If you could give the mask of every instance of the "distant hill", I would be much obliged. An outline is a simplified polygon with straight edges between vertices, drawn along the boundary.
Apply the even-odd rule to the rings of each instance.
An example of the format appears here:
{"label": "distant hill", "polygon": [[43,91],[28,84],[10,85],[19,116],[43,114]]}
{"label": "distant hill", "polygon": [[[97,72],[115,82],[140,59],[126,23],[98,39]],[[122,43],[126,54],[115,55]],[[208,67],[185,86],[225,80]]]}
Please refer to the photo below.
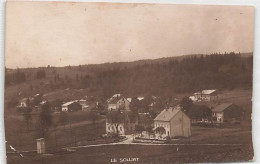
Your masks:
{"label": "distant hill", "polygon": [[89,93],[98,95],[104,97],[108,97],[114,93],[123,93],[127,95],[144,95],[148,94],[161,95],[172,95],[175,93],[192,92],[202,89],[210,89],[214,88],[223,89],[246,88],[252,88],[252,83],[253,61],[252,53],[234,54],[236,53],[229,53],[225,54],[218,54],[204,55],[200,54],[161,58],[157,59],[149,59],[130,62],[107,63],[101,64],[95,64],[75,66],[57,67],[26,68],[24,69],[6,69],[5,82],[6,88],[13,91],[13,93],[19,92],[28,95],[32,93],[44,93],[60,89],[70,88],[81,89],[86,89]]}

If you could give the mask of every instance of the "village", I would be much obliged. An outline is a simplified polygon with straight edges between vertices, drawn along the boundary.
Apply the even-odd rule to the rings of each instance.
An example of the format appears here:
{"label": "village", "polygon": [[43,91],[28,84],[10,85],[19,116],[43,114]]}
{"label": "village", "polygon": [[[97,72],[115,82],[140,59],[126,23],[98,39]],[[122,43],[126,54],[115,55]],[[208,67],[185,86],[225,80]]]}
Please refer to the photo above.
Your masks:
{"label": "village", "polygon": [[[63,67],[59,68],[49,66],[45,68],[15,69],[6,69],[5,116],[6,131],[5,129],[7,159],[9,163],[39,163],[43,161],[54,163],[61,161],[65,163],[72,163],[75,159],[77,163],[82,163],[81,159],[88,155],[90,163],[107,163],[113,159],[128,159],[128,157],[135,159],[141,157],[138,162],[147,163],[156,159],[158,164],[162,160],[166,163],[176,158],[181,162],[201,162],[211,160],[215,162],[219,161],[242,160],[252,158],[252,90],[250,86],[250,80],[245,74],[243,83],[238,82],[235,87],[229,83],[232,78],[221,79],[217,73],[209,76],[216,75],[214,83],[206,83],[211,79],[195,76],[186,76],[190,81],[188,83],[178,71],[165,73],[173,68],[179,71],[184,68],[190,71],[187,61],[192,65],[198,61],[205,62],[205,59],[218,58],[222,60],[232,57],[230,62],[240,59],[244,62],[250,62],[249,57],[242,58],[231,53],[231,55],[209,55],[209,57],[193,57],[182,60],[182,64],[176,65],[176,61],[168,62],[165,68],[164,64],[139,64],[132,69],[129,62],[129,68],[119,67],[115,63],[106,65]],[[155,150],[148,153],[147,149]],[[224,67],[223,71],[230,71]],[[215,156],[216,152],[222,156]]]}
{"label": "village", "polygon": [[[93,96],[85,96],[78,100],[71,100],[66,102],[62,101],[49,102],[40,94],[21,99],[20,104],[16,107],[17,112],[25,116],[25,121],[30,121],[30,119],[26,120],[26,116],[29,117],[38,113],[43,109],[49,108],[51,115],[59,116],[58,123],[64,126],[64,131],[66,125],[71,127],[72,125],[69,115],[80,113],[80,115],[88,115],[88,119],[92,120],[92,126],[96,126],[97,122],[103,124],[101,132],[105,133],[96,134],[91,144],[108,143],[149,143],[153,144],[174,143],[185,142],[191,138],[196,131],[192,130],[192,126],[207,127],[223,127],[241,124],[245,117],[245,112],[243,108],[231,102],[226,101],[225,94],[215,89],[210,90],[204,90],[197,92],[192,95],[179,98],[173,98],[163,99],[159,96],[133,97],[126,97],[122,94],[118,93],[113,95],[108,99],[103,101]],[[36,139],[35,144],[37,143],[37,152],[40,154],[50,153],[49,147],[51,143],[50,138],[47,134],[47,131],[42,132],[42,137]],[[81,146],[86,142],[78,141],[72,139],[72,146]],[[88,120],[82,120],[80,122],[84,123]],[[55,143],[57,140],[55,136]],[[67,151],[72,150],[68,148]]]}

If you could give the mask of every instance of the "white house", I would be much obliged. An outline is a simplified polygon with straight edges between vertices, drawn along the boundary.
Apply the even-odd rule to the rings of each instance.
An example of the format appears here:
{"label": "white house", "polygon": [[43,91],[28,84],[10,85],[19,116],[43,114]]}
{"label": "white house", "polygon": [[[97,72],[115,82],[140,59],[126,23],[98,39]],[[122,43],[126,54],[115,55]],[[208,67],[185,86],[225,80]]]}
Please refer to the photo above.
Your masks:
{"label": "white house", "polygon": [[[124,121],[123,122],[118,124],[118,131],[119,135],[122,135],[131,134],[135,132],[135,125],[139,124],[138,123],[138,119],[136,118],[133,120],[130,119],[126,113],[125,115],[121,115],[124,117]],[[116,134],[117,132],[116,128],[116,124],[110,123],[112,122],[108,119],[106,119],[106,133],[109,134]]]}
{"label": "white house", "polygon": [[28,98],[23,98],[20,102],[20,107],[27,107],[28,103],[27,105]]}
{"label": "white house", "polygon": [[203,90],[199,92],[194,93],[195,101],[204,101],[202,102],[209,101],[218,100],[219,98],[219,92],[215,89],[213,90]]}
{"label": "white house", "polygon": [[[191,136],[191,131],[190,126],[191,128],[191,122],[189,117],[183,112],[182,111],[179,105],[177,106],[168,108],[163,110],[154,120],[154,129],[159,128],[157,127],[162,127],[165,129],[165,133],[161,136],[164,137],[168,136],[172,138],[176,136],[180,136],[187,137]],[[156,135],[157,138],[161,135],[157,134]]]}
{"label": "white house", "polygon": [[[111,124],[107,119],[106,121],[106,133],[109,134],[114,134],[118,133],[116,132],[116,128],[115,124]],[[121,122],[118,126],[118,131],[119,135],[125,135],[125,130],[123,122],[122,124]]]}
{"label": "white house", "polygon": [[118,110],[122,107],[124,107],[124,110],[129,111],[130,111],[130,102],[125,98],[119,94],[115,94],[118,96],[113,96],[109,99],[108,104],[108,111],[114,111]]}

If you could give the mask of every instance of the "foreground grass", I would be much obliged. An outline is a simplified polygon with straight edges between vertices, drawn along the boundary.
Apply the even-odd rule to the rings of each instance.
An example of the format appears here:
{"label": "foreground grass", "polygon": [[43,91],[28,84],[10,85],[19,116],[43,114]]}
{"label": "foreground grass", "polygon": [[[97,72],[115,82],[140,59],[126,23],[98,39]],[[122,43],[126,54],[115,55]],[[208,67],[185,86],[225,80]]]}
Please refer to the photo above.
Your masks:
{"label": "foreground grass", "polygon": [[26,156],[22,158],[17,157],[17,159],[8,159],[8,163],[12,163],[27,164],[31,163],[54,164],[58,163],[67,164],[77,163],[78,164],[82,164],[107,163],[111,163],[111,159],[116,158],[116,159],[125,158],[139,158],[138,163],[157,163],[162,164],[169,163],[173,163],[216,162],[231,162],[248,161],[253,159],[253,152],[252,145],[230,146],[224,146],[218,145],[214,146],[198,145],[184,145],[180,146],[166,145],[108,145],[110,146],[94,147],[84,148],[78,149],[74,152],[61,152],[54,154],[50,156],[39,156],[41,155],[33,156]]}

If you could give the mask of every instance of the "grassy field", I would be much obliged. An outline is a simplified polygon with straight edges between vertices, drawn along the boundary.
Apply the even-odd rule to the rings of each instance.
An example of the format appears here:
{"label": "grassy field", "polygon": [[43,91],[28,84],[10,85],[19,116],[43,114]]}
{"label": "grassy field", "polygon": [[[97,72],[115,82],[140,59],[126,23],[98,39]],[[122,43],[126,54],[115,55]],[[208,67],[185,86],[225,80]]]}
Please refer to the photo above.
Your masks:
{"label": "grassy field", "polygon": [[[111,158],[140,158],[139,163],[177,163],[200,162],[234,162],[252,160],[253,156],[252,138],[251,131],[246,127],[242,125],[234,125],[233,127],[215,128],[211,128],[192,126],[192,135],[190,138],[175,140],[170,143],[173,144],[186,144],[184,145],[112,145],[97,147],[92,147],[75,149],[75,152],[68,152],[61,149],[55,149],[55,144],[54,132],[46,143],[47,145],[47,153],[52,154],[42,156],[35,153],[24,153],[24,158],[22,158],[16,154],[8,154],[8,163],[17,163],[21,164],[30,163],[49,163],[47,164],[63,163],[67,164],[74,163],[110,163]],[[70,131],[66,130],[56,134],[58,139],[58,148],[70,146],[88,145],[113,142],[110,140],[92,140],[89,138],[96,138],[97,129],[103,130],[100,123],[95,129],[85,126],[74,129],[75,135],[80,136],[75,142],[72,140],[66,140],[65,136],[70,137]],[[86,132],[88,137],[87,137],[82,133]],[[60,144],[67,142],[69,144]],[[215,145],[206,145],[208,144],[217,144]],[[224,144],[230,144],[228,145],[222,145]]]}
{"label": "grassy field", "polygon": [[[77,149],[75,152],[57,152],[56,154],[47,156],[27,156],[23,158],[16,158],[8,159],[8,163],[12,163],[13,164],[17,163],[22,164],[38,163],[45,164],[54,164],[58,163],[67,164],[77,163],[78,164],[111,163],[111,159],[130,158],[139,158],[138,163],[156,163],[160,164],[171,163],[182,163],[215,162],[235,162],[253,160],[252,145],[232,146],[227,146],[217,145],[213,146],[201,145],[183,145],[181,146],[169,145],[114,145],[112,146],[93,147]],[[128,163],[137,163],[135,162],[125,162]]]}
{"label": "grassy field", "polygon": [[[46,145],[49,151],[57,149],[68,146],[74,146],[80,144],[84,144],[93,143],[93,139],[97,139],[100,135],[105,133],[105,123],[103,119],[101,119],[94,124],[90,121],[83,121],[85,122],[71,124],[71,129],[68,123],[65,127],[62,125],[50,128],[47,134]],[[32,129],[27,130],[24,122],[20,121],[12,122],[12,126],[7,126],[11,128],[6,129],[6,141],[15,148],[20,151],[29,151],[36,150],[36,140],[38,137],[39,131],[36,127]]]}

